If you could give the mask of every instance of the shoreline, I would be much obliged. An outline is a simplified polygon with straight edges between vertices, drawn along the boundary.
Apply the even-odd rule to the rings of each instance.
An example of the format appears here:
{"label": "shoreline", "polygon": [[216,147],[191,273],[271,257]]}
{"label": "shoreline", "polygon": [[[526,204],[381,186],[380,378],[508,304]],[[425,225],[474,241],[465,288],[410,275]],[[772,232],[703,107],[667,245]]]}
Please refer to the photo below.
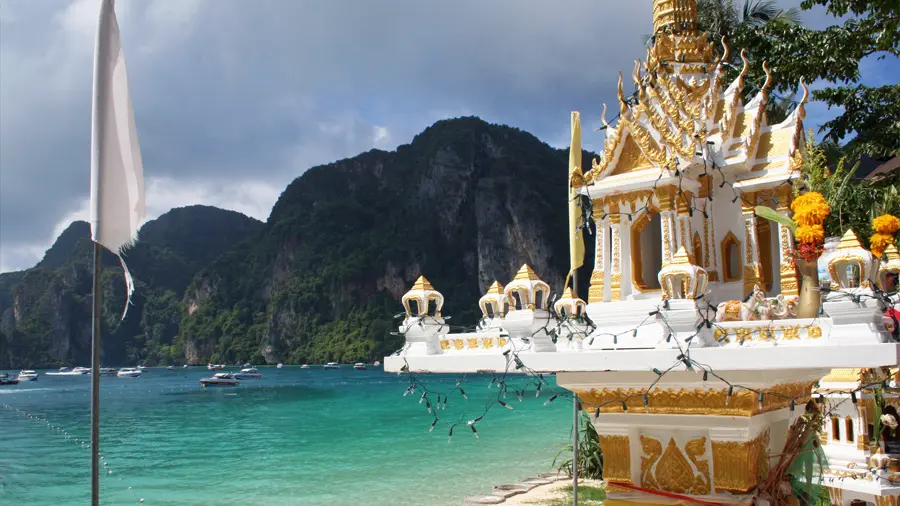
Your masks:
{"label": "shoreline", "polygon": [[[542,501],[552,501],[566,497],[565,492],[571,484],[571,477],[557,472],[547,472],[512,484],[494,485],[492,493],[488,494],[466,496],[459,506],[467,506],[497,504],[512,506],[542,504]],[[579,480],[579,484],[599,486],[605,486],[605,482],[598,480]]]}

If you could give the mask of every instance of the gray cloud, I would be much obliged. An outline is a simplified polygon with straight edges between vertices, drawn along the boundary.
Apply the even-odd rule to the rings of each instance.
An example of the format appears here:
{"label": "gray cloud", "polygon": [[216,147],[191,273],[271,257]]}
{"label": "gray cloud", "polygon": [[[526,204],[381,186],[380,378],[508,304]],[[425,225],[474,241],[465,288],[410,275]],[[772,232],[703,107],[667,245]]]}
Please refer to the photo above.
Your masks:
{"label": "gray cloud", "polygon": [[[470,114],[519,127],[560,146],[567,144],[569,110],[581,110],[585,121],[596,122],[603,101],[613,103],[618,69],[630,70],[633,60],[644,55],[640,34],[650,32],[650,1],[626,2],[516,0],[433,2],[415,0],[367,1],[347,0],[146,0],[118,2],[117,7],[148,185],[150,215],[159,214],[171,206],[201,202],[241,210],[264,220],[280,189],[310,166],[349,156],[374,147],[391,149],[441,117]],[[0,0],[0,270],[25,267],[37,260],[51,238],[69,219],[86,216],[89,169],[90,96],[93,42],[99,0],[65,2]],[[585,147],[600,149],[602,136],[588,134]]]}

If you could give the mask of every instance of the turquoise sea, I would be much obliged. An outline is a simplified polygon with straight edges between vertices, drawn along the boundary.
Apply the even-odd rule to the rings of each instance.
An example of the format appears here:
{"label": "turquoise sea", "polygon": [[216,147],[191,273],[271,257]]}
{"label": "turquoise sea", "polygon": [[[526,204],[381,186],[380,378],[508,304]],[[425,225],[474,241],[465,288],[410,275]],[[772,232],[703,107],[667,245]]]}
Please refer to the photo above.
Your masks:
{"label": "turquoise sea", "polygon": [[[101,453],[111,472],[101,477],[101,505],[135,504],[168,505],[252,504],[259,505],[458,505],[466,495],[488,493],[493,485],[511,482],[549,470],[553,456],[570,435],[572,405],[565,401],[544,405],[548,392],[535,399],[533,386],[521,403],[510,390],[507,400],[515,410],[494,406],[477,425],[477,440],[466,425],[456,428],[450,445],[446,427],[439,425],[429,434],[432,419],[417,395],[402,396],[410,381],[404,376],[384,373],[380,368],[333,370],[261,367],[262,380],[244,380],[238,388],[202,388],[197,380],[211,375],[203,368],[176,369],[152,368],[139,378],[101,377]],[[89,439],[89,377],[49,377],[42,373],[38,381],[0,387],[0,446],[0,505],[81,505],[90,503],[90,451],[79,443]],[[462,383],[469,400],[452,394],[442,417],[468,420],[482,413],[487,400],[498,392],[488,388],[491,377],[469,375]],[[420,376],[434,390],[451,391],[461,376]],[[523,377],[509,380],[523,386],[529,382]]]}

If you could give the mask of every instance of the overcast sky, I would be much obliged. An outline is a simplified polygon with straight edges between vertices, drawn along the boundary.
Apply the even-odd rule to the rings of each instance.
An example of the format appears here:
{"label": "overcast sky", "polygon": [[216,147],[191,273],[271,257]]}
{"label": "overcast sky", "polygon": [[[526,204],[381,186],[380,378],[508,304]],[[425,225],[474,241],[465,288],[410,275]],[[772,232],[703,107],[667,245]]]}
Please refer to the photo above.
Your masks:
{"label": "overcast sky", "polygon": [[[585,124],[585,147],[597,150],[603,135],[589,131],[597,125],[602,102],[614,103],[618,69],[630,73],[634,59],[645,57],[641,35],[651,31],[651,1],[571,0],[117,0],[117,9],[143,157],[149,219],[174,207],[199,203],[233,209],[264,221],[284,187],[310,167],[376,148],[392,150],[438,119],[472,114],[529,131],[554,146],[568,146],[569,110],[580,110]],[[25,268],[37,262],[58,233],[74,219],[88,219],[92,54],[100,0],[0,0],[0,272]],[[806,124],[816,125],[831,116],[823,107],[812,106]],[[888,80],[882,67],[866,72],[869,83]],[[826,18],[820,13],[805,14],[806,23],[818,26]],[[785,5],[797,5],[800,0],[782,0]]]}

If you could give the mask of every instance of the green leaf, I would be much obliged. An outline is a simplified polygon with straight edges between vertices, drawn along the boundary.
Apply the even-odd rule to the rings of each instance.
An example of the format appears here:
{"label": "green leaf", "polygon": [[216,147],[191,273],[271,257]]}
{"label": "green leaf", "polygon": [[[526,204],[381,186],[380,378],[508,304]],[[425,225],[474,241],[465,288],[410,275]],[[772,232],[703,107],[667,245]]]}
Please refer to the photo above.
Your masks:
{"label": "green leaf", "polygon": [[770,208],[763,206],[757,206],[755,209],[755,214],[760,217],[783,225],[789,229],[793,235],[798,226],[788,217]]}

